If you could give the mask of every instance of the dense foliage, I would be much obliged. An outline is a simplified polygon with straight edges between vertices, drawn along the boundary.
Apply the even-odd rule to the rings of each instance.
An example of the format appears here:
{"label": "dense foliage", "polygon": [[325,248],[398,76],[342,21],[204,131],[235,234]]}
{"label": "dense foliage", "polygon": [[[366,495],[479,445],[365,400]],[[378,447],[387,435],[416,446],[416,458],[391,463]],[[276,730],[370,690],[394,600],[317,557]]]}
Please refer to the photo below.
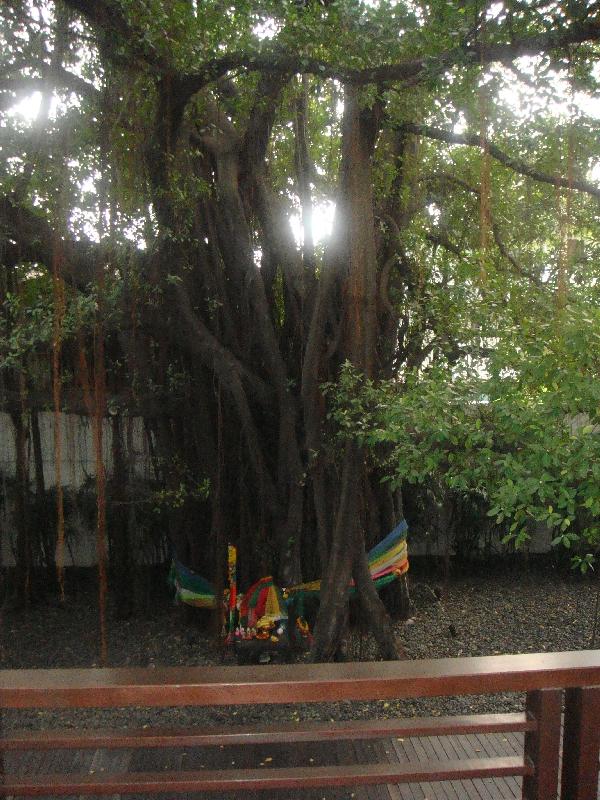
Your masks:
{"label": "dense foliage", "polygon": [[[89,414],[94,422],[100,562],[105,549],[106,507],[133,509],[108,527],[112,567],[126,574],[132,555],[139,487],[133,479],[135,455],[127,445],[127,420],[142,417],[168,539],[180,559],[221,584],[228,539],[239,544],[242,582],[272,571],[283,585],[307,577],[324,577],[314,656],[330,659],[343,642],[350,579],[385,657],[396,656],[391,627],[368,574],[364,549],[390,530],[402,514],[402,492],[382,478],[390,463],[398,488],[434,473],[450,487],[487,492],[494,514],[511,516],[518,536],[531,518],[551,523],[566,544],[576,523],[592,537],[597,513],[593,466],[586,472],[595,447],[597,353],[598,173],[598,3],[360,0],[226,2],[186,0],[10,0],[0,7],[0,130],[1,394],[14,428],[17,459],[17,556],[21,592],[27,593],[34,529],[27,512],[29,436],[35,445],[36,413],[45,408]],[[369,393],[384,396],[382,419],[372,430],[369,399],[358,420],[323,392],[348,361],[342,384],[366,380]],[[361,444],[376,444],[390,439],[396,459],[382,467],[366,457]],[[361,443],[351,436],[335,447],[336,420],[344,427],[347,414],[366,431]],[[102,421],[111,418],[114,475],[104,475]],[[566,421],[583,414],[587,422],[571,437]],[[37,494],[47,490],[36,446]],[[58,536],[64,526],[62,493],[57,491]],[[325,220],[335,204],[331,235]]]}
{"label": "dense foliage", "polygon": [[561,545],[573,552],[572,563],[585,573],[595,562],[600,542],[600,391],[598,349],[593,344],[600,339],[600,319],[597,309],[567,306],[561,319],[520,325],[507,341],[498,341],[486,361],[486,369],[458,369],[437,366],[377,385],[364,379],[347,364],[338,385],[329,387],[336,403],[332,413],[339,427],[339,437],[356,436],[381,464],[386,476],[398,485],[433,485],[440,501],[448,492],[473,493],[482,497],[489,514],[505,530],[505,542],[514,539],[517,545],[526,544],[536,526],[543,525],[552,532],[552,545]]}

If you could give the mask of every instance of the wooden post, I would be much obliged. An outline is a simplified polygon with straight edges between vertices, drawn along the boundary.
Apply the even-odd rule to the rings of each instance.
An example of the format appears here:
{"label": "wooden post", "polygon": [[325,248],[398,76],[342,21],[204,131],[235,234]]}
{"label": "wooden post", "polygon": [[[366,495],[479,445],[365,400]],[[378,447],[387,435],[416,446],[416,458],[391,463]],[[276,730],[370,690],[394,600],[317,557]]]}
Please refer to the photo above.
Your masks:
{"label": "wooden post", "polygon": [[562,691],[557,689],[547,689],[527,692],[526,706],[527,714],[537,721],[536,729],[525,734],[525,758],[531,761],[534,767],[534,773],[523,778],[522,800],[556,800],[558,792],[558,780],[562,697]]}
{"label": "wooden post", "polygon": [[[4,751],[0,746],[0,786],[4,785],[5,768],[5,764]],[[3,726],[4,718],[3,720],[4,712],[0,707],[0,740],[4,738],[4,724]]]}
{"label": "wooden post", "polygon": [[596,800],[598,787],[600,744],[600,687],[592,688],[576,688],[567,690],[565,697],[565,713],[561,800]]}

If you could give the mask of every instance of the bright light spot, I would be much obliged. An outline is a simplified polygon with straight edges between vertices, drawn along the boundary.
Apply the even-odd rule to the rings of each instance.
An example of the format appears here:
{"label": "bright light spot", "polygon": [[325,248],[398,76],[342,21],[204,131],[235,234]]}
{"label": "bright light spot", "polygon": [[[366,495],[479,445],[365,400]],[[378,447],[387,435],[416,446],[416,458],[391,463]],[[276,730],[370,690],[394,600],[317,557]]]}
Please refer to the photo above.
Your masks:
{"label": "bright light spot", "polygon": [[40,278],[47,274],[46,270],[40,268],[35,264],[26,269],[25,273],[25,277],[28,279]]}
{"label": "bright light spot", "polygon": [[70,218],[70,228],[77,239],[85,238],[96,243],[100,241],[100,236],[97,227],[97,214],[91,211],[78,208],[74,208],[71,213]]}
{"label": "bright light spot", "polygon": [[42,98],[42,92],[36,91],[6,111],[11,116],[19,116],[29,124],[37,119],[40,109]]}
{"label": "bright light spot", "polygon": [[[36,91],[5,111],[8,116],[14,118],[19,118],[29,126],[38,119],[40,113],[42,102],[42,92]],[[55,120],[59,115],[63,115],[69,108],[80,108],[81,104],[80,100],[75,93],[71,93],[67,99],[62,99],[53,93],[48,109],[48,119]]]}
{"label": "bright light spot", "polygon": [[578,91],[575,95],[575,105],[588,116],[595,119],[600,119],[600,97],[593,97]]}
{"label": "bright light spot", "polygon": [[437,205],[432,203],[427,206],[427,210],[429,214],[435,223],[439,223],[440,217],[441,217],[441,213],[440,209]]}
{"label": "bright light spot", "polygon": [[34,20],[47,26],[51,24],[54,18],[50,7],[41,7],[35,3],[28,3],[28,10]]}
{"label": "bright light spot", "polygon": [[140,219],[135,221],[123,230],[124,237],[129,241],[135,244],[137,249],[143,251],[147,249],[147,243],[141,232],[143,220]]}
{"label": "bright light spot", "polygon": [[278,33],[280,26],[272,19],[267,19],[255,25],[252,30],[253,34],[257,36],[260,40],[267,39],[273,39]]}
{"label": "bright light spot", "polygon": [[600,161],[597,161],[594,165],[590,170],[588,174],[588,179],[599,184],[600,184]]}
{"label": "bright light spot", "polygon": [[[500,101],[512,110],[516,117],[525,120],[536,114],[544,114],[566,121],[571,117],[572,113],[581,114],[600,120],[600,98],[591,96],[581,91],[572,92],[566,72],[548,72],[545,79],[545,86],[536,88],[518,79],[512,71],[497,66],[497,69],[504,79],[505,84],[499,91],[498,96]],[[523,57],[515,62],[518,71],[529,80],[536,81],[536,68],[539,58]]]}
{"label": "bright light spot", "polygon": [[458,120],[454,123],[453,128],[453,132],[459,135],[464,133],[467,129],[467,122],[464,113],[460,110]]}
{"label": "bright light spot", "polygon": [[90,176],[79,183],[79,188],[82,193],[87,193],[96,194],[97,192],[94,178]]}
{"label": "bright light spot", "polygon": [[496,2],[491,4],[486,13],[486,19],[490,20],[495,19],[500,16],[504,9],[504,2]]}
{"label": "bright light spot", "polygon": [[[313,236],[315,245],[322,243],[330,237],[332,230],[335,213],[335,203],[331,201],[327,201],[319,204],[313,207]],[[290,219],[290,224],[292,228],[293,234],[298,246],[301,246],[303,242],[303,230],[301,218],[300,214],[294,214]]]}

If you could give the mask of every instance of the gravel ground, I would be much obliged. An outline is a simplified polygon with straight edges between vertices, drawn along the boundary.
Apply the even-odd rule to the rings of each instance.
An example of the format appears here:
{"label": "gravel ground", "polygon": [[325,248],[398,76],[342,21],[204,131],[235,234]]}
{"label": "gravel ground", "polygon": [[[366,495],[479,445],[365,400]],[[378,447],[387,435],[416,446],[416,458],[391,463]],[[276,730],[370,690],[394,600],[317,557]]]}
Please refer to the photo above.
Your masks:
{"label": "gravel ground", "polygon": [[[410,621],[396,624],[398,641],[410,659],[587,649],[591,647],[596,607],[597,582],[548,570],[495,575],[487,574],[452,580],[443,602],[436,599],[435,586],[417,574],[412,577],[411,594],[414,610]],[[429,698],[371,703],[344,703],[261,708],[252,706],[214,709],[124,709],[66,712],[5,712],[3,722],[6,727],[48,727],[56,725],[120,726],[152,724],[197,724],[201,722],[248,722],[266,719],[350,718],[426,714],[436,715],[521,709],[522,695],[496,695],[455,698]],[[62,607],[55,603],[38,604],[25,611],[5,611],[0,634],[0,668],[76,667],[98,665],[98,633],[97,612],[92,594],[81,590]],[[109,617],[109,666],[206,665],[223,663],[222,651],[209,637],[185,621],[181,609],[168,606],[149,617],[118,621]],[[376,655],[371,637],[355,634],[350,647],[355,660],[372,660]]]}

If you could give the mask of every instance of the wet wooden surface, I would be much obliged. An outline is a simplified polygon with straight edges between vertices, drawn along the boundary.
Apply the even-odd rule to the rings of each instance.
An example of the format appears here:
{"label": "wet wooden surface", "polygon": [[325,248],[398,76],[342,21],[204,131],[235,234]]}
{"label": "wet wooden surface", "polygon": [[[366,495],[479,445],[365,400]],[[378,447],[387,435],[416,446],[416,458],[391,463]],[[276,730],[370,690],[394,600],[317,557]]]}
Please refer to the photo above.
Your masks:
{"label": "wet wooden surface", "polygon": [[[287,744],[197,747],[182,747],[162,749],[104,749],[5,752],[6,771],[26,776],[44,774],[71,773],[146,772],[150,771],[258,769],[309,767],[358,763],[417,764],[433,760],[446,761],[486,759],[502,756],[519,757],[523,752],[523,733],[504,732],[489,734],[475,733],[418,737],[395,736],[384,740],[338,741]],[[521,797],[521,777],[506,777],[448,781],[441,783],[417,782],[411,784],[301,790],[244,791],[243,800],[387,800],[510,800]],[[151,796],[156,797],[189,800],[208,798],[215,800],[240,800],[240,793],[184,793]],[[134,794],[121,797],[142,800],[151,795]],[[80,800],[79,795],[70,795],[67,800]],[[112,800],[120,800],[121,794],[112,794]]]}
{"label": "wet wooden surface", "polygon": [[[252,729],[250,735],[218,731],[179,738],[164,730],[156,732],[163,748],[136,747],[122,739],[120,749],[106,749],[110,738],[96,741],[84,731],[74,749],[6,750],[6,775],[15,774],[14,788],[30,786],[29,796],[48,797],[52,786],[69,790],[71,800],[89,788],[115,800],[128,788],[139,793],[126,795],[138,800],[160,790],[162,797],[262,800],[325,799],[492,800],[521,797],[521,776],[525,774],[530,798],[549,800],[555,792],[560,722],[560,687],[594,700],[589,710],[567,703],[568,731],[580,733],[576,769],[564,771],[565,786],[579,784],[576,800],[597,800],[597,774],[588,767],[598,759],[598,736],[594,723],[600,678],[600,651],[580,651],[572,653],[544,653],[428,661],[206,668],[19,670],[0,673],[0,708],[80,708],[122,706],[191,706],[329,701],[474,694],[528,690],[528,718],[509,731],[505,721],[491,729],[481,719],[469,722],[454,720],[451,730],[433,726],[415,737],[411,726],[431,725],[431,720],[357,723],[362,731],[334,724],[330,733],[319,728],[294,735],[284,727],[276,736]],[[546,768],[546,780],[538,769],[533,780],[531,762],[523,761],[524,750]],[[580,772],[592,778],[586,788],[578,776]],[[328,788],[303,789],[316,784],[323,778]],[[7,776],[2,794],[7,797],[11,779]],[[221,793],[193,791],[206,788],[219,789]],[[398,784],[402,776],[411,778],[408,784]],[[233,746],[236,739],[245,742],[243,747]],[[355,780],[364,785],[348,789]],[[90,787],[95,775],[101,780]]]}
{"label": "wet wooden surface", "polygon": [[383,699],[428,696],[479,694],[560,688],[597,686],[600,673],[600,650],[542,653],[410,661],[366,662],[347,664],[302,664],[261,667],[164,667],[151,670],[143,668],[2,670],[0,686],[0,708],[82,708],[97,707],[262,704]]}

